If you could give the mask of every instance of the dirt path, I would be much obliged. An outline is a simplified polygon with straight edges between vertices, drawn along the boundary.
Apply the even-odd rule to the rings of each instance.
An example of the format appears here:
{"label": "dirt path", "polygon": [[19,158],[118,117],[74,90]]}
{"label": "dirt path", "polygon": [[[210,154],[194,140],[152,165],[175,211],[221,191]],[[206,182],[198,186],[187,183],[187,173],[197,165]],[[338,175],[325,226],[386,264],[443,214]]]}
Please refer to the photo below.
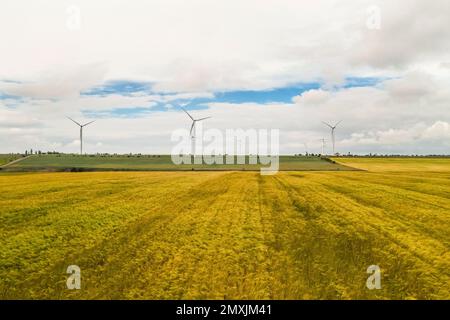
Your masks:
{"label": "dirt path", "polygon": [[28,155],[28,156],[17,159],[6,164],[2,165],[0,165],[0,168],[4,168],[13,164],[17,163],[26,159],[30,157],[32,155]]}

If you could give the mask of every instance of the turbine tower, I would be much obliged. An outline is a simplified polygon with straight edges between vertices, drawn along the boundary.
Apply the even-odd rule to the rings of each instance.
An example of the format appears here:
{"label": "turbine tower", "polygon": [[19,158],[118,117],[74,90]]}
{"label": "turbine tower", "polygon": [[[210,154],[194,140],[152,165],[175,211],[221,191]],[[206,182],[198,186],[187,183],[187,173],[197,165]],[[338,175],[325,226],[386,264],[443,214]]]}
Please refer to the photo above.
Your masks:
{"label": "turbine tower", "polygon": [[322,142],[322,150],[321,155],[323,156],[324,155],[324,151],[325,147],[326,139],[322,138],[323,139],[318,140]]}
{"label": "turbine tower", "polygon": [[95,120],[84,124],[81,124],[72,119],[73,118],[67,117],[69,119],[80,127],[80,155],[83,155],[83,128],[88,125],[94,122],[95,122]]}
{"label": "turbine tower", "polygon": [[333,126],[328,123],[322,121],[322,123],[329,127],[331,130],[331,136],[333,152],[333,156],[335,153],[335,130],[337,127],[342,121],[342,120],[338,122]]}
{"label": "turbine tower", "polygon": [[195,155],[195,151],[196,125],[197,122],[205,120],[210,118],[212,117],[206,117],[198,119],[194,119],[182,106],[181,108],[189,117],[192,121],[192,124],[190,130],[190,134],[192,141],[192,150],[193,155]]}

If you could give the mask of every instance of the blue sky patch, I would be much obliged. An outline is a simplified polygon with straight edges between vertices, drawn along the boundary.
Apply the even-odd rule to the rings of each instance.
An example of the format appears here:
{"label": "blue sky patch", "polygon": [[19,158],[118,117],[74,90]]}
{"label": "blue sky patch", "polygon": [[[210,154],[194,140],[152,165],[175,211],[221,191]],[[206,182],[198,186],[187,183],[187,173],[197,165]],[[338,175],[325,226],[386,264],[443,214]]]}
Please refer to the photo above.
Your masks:
{"label": "blue sky patch", "polygon": [[126,107],[122,108],[117,108],[109,110],[95,111],[83,110],[82,112],[84,117],[91,118],[99,118],[112,117],[110,116],[117,117],[131,117],[129,118],[137,117],[141,115],[146,114],[152,111],[154,111],[152,107]]}
{"label": "blue sky patch", "polygon": [[[189,110],[198,110],[207,109],[207,103],[231,103],[235,104],[252,103],[260,104],[279,103],[292,103],[292,98],[305,92],[311,90],[323,88],[323,82],[311,82],[309,83],[303,83],[267,90],[240,90],[220,92],[215,92],[213,98],[205,98],[183,99],[175,100],[168,102],[159,102],[156,106],[148,107],[129,107],[117,108],[110,110],[98,112],[93,112],[85,111],[85,115],[93,117],[103,115],[122,117],[135,117],[152,112],[162,112],[183,107]],[[82,95],[89,96],[106,96],[112,94],[117,94],[127,96],[137,93],[152,94],[163,96],[167,96],[176,94],[175,92],[171,93],[165,93],[153,92],[150,83],[121,80],[110,81],[101,86],[95,87],[82,93]],[[355,87],[372,87],[377,85],[386,80],[386,78],[372,77],[347,77],[344,84],[333,89],[337,91]]]}
{"label": "blue sky patch", "polygon": [[102,86],[98,86],[90,89],[86,91],[81,92],[81,95],[90,96],[104,96],[112,94],[127,95],[131,95],[131,94],[140,92],[151,93],[151,84],[144,82],[140,82],[121,80],[115,81],[110,81],[106,83]]}
{"label": "blue sky patch", "polygon": [[[292,98],[305,92],[310,90],[319,89],[324,85],[320,82],[312,82],[310,83],[305,83],[267,90],[243,90],[223,92],[216,92],[214,99],[195,99],[185,102],[188,103],[185,108],[194,109],[204,109],[197,106],[211,102],[230,103],[238,104],[245,103],[255,103],[259,104],[280,103],[292,103]],[[384,81],[384,78],[366,77],[367,78],[351,77],[347,77],[344,85],[336,88],[333,90],[340,90],[355,87],[370,87],[375,86]],[[176,101],[181,103],[184,101]]]}
{"label": "blue sky patch", "polygon": [[255,91],[234,91],[218,93],[216,95],[215,102],[242,103],[248,103],[248,102],[261,104],[274,103],[290,103],[293,97],[302,93],[309,90],[318,89],[321,87],[321,83],[307,83],[297,85],[269,90]]}
{"label": "blue sky patch", "polygon": [[362,87],[371,87],[376,86],[382,82],[387,80],[390,78],[370,77],[347,77],[344,85],[343,88]]}
{"label": "blue sky patch", "polygon": [[12,99],[13,100],[22,100],[23,98],[19,96],[12,95],[6,94],[0,92],[0,100]]}

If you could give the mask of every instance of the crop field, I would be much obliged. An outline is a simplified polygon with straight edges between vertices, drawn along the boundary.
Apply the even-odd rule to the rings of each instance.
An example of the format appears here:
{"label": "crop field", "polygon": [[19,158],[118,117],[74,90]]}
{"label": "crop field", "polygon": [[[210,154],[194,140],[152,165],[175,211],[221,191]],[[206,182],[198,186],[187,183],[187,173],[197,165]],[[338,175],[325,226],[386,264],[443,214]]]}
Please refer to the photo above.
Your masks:
{"label": "crop field", "polygon": [[[70,170],[75,168],[87,170],[121,170],[164,171],[212,170],[257,171],[262,167],[267,167],[269,165],[249,164],[248,156],[245,160],[246,164],[216,164],[212,165],[202,164],[186,164],[176,165],[173,163],[170,155],[155,155],[129,156],[125,155],[107,156],[85,156],[61,154],[62,155],[35,155],[17,163],[9,166],[7,170],[16,171],[27,171],[31,170],[52,171]],[[342,171],[355,170],[354,168],[324,160],[318,157],[292,156],[280,156],[280,170],[325,171]],[[238,163],[235,159],[234,163]]]}
{"label": "crop field", "polygon": [[[450,170],[434,172],[409,167],[411,171],[385,172],[360,171],[338,172],[282,172],[273,176],[262,176],[257,172],[116,172],[0,173],[0,179],[0,297],[4,299],[52,298],[59,299],[450,299]],[[78,265],[81,270],[81,290],[68,290],[66,286],[68,265]],[[381,290],[366,289],[367,269],[371,264],[381,267]]]}
{"label": "crop field", "polygon": [[450,157],[442,158],[418,158],[403,158],[338,158],[332,159],[339,163],[364,170],[367,170],[379,172],[409,172],[413,171],[415,172],[419,171],[424,172],[450,172]]}

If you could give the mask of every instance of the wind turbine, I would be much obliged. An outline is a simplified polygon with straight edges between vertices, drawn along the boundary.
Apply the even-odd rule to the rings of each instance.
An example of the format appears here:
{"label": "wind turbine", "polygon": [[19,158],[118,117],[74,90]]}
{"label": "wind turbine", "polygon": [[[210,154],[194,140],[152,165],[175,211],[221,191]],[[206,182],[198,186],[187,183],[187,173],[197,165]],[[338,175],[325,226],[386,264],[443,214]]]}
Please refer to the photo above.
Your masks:
{"label": "wind turbine", "polygon": [[181,108],[189,117],[192,121],[192,124],[190,129],[190,133],[192,141],[192,152],[195,156],[195,146],[196,124],[197,122],[205,120],[210,118],[212,117],[206,117],[198,119],[194,119],[182,106]]}
{"label": "wind turbine", "polygon": [[83,128],[88,125],[94,122],[95,122],[95,120],[84,124],[81,124],[69,117],[66,117],[69,119],[80,127],[80,154],[83,155]]}
{"label": "wind turbine", "polygon": [[[181,108],[190,118],[193,121],[192,124],[190,131],[190,135],[194,138],[195,138],[195,125],[198,121],[202,121],[210,118],[212,117],[207,117],[198,119],[194,119],[184,108]],[[192,135],[192,133],[194,130],[194,135]]]}
{"label": "wind turbine", "polygon": [[331,135],[333,151],[333,156],[335,153],[335,130],[337,127],[342,121],[342,120],[338,122],[333,126],[328,123],[322,121],[322,123],[329,127],[331,130]]}
{"label": "wind turbine", "polygon": [[326,139],[323,138],[318,140],[322,142],[322,151],[321,155],[323,156],[324,155],[324,151],[325,147]]}

